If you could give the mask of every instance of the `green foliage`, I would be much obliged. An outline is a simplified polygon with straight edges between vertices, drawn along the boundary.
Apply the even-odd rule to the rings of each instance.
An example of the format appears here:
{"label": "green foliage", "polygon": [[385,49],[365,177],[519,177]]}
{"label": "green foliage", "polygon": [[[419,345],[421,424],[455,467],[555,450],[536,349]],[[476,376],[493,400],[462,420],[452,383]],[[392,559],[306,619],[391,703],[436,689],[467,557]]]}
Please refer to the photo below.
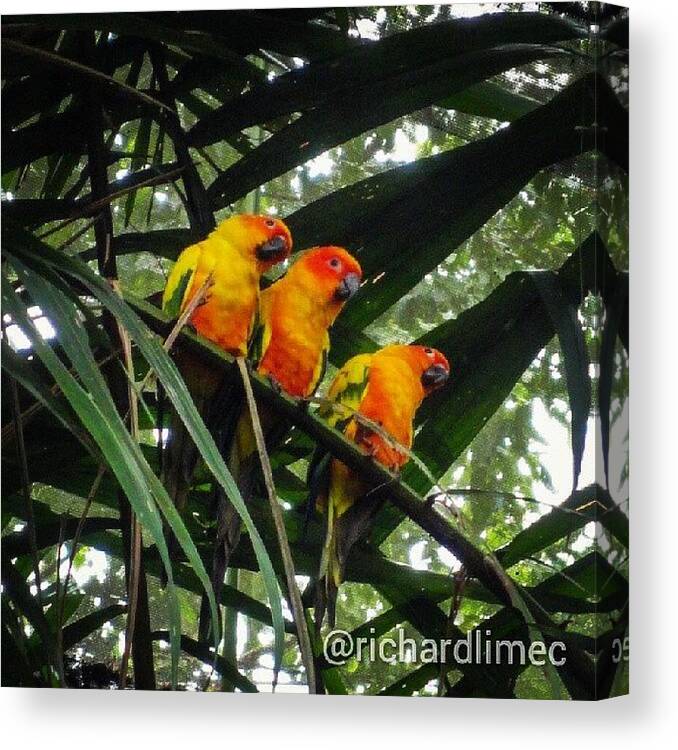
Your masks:
{"label": "green foliage", "polygon": [[[567,643],[568,662],[556,668],[351,661],[341,667],[328,665],[317,642],[318,666],[326,692],[591,699],[624,692],[627,669],[611,660],[614,639],[626,635],[628,532],[624,450],[628,357],[626,18],[613,16],[594,39],[584,16],[524,11],[502,4],[499,12],[459,19],[453,6],[7,17],[3,19],[3,389],[3,684],[40,685],[82,684],[86,669],[98,668],[103,687],[118,681],[119,638],[129,620],[130,507],[142,525],[142,569],[132,654],[135,683],[258,691],[281,666],[281,688],[305,684],[293,622],[283,617],[282,563],[263,488],[246,508],[161,339],[171,327],[157,303],[169,266],[181,250],[230,212],[266,212],[286,217],[298,249],[321,243],[343,244],[359,257],[367,281],[333,327],[328,377],[349,357],[396,340],[422,342],[444,350],[453,364],[450,385],[426,401],[417,414],[416,457],[397,478],[374,466],[314,412],[301,409],[254,376],[256,398],[285,416],[292,428],[270,457],[298,576],[309,577],[308,599],[324,543],[322,518],[304,528],[307,467],[318,444],[381,486],[385,502],[368,538],[353,551],[338,599],[338,623],[356,635],[459,639],[490,629],[495,638]],[[196,442],[204,463],[180,516],[162,487],[156,428],[165,417],[161,398],[152,371]],[[210,499],[215,482],[224,488],[247,526],[220,603],[214,600],[205,567],[215,531]],[[197,641],[199,601],[204,592],[230,613],[224,646]],[[224,374],[233,371],[231,359],[186,330],[176,343]],[[171,561],[163,526],[170,525],[181,545],[181,558]],[[131,384],[121,346],[130,340],[135,381]],[[139,400],[138,436],[128,417],[131,395]],[[460,568],[467,576],[457,610],[452,606]],[[598,428],[604,465],[594,466]],[[66,586],[64,561],[74,552],[72,574]],[[569,443],[572,463],[557,456]]]}

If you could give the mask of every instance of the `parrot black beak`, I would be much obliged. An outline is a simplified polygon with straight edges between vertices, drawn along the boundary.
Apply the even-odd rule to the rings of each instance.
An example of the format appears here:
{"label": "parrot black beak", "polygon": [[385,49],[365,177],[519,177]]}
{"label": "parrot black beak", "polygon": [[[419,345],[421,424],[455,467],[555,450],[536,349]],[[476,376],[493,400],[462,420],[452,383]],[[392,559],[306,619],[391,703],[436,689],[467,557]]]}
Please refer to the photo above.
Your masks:
{"label": "parrot black beak", "polygon": [[335,290],[335,299],[343,302],[351,298],[359,289],[361,281],[359,276],[354,273],[348,273],[342,280]]}
{"label": "parrot black beak", "polygon": [[430,390],[436,389],[444,385],[448,379],[449,373],[442,365],[436,364],[428,368],[421,376],[421,382],[425,389]]}
{"label": "parrot black beak", "polygon": [[259,245],[256,250],[256,257],[261,261],[271,261],[282,260],[287,255],[288,249],[287,239],[281,235],[276,235],[269,240]]}

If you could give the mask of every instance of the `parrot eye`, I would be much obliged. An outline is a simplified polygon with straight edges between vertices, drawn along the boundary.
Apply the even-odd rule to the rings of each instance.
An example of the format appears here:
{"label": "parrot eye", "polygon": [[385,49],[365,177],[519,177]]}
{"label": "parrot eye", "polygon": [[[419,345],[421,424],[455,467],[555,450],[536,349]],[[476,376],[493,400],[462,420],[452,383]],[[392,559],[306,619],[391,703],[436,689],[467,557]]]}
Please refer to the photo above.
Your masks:
{"label": "parrot eye", "polygon": [[267,219],[265,222],[265,225],[270,228],[276,227],[275,226],[275,220],[271,219]]}
{"label": "parrot eye", "polygon": [[433,349],[429,348],[425,348],[424,350],[426,355],[430,358],[432,359],[434,357],[434,353]]}
{"label": "parrot eye", "polygon": [[335,269],[339,268],[341,264],[339,259],[335,257],[329,261],[329,266]]}

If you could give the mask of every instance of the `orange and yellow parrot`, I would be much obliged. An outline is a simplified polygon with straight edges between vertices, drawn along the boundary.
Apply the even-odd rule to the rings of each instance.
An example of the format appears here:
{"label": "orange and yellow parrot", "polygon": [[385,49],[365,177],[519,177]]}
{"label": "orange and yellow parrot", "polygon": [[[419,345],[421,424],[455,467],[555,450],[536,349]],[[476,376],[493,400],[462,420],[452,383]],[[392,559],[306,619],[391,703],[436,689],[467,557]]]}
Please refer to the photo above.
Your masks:
{"label": "orange and yellow parrot", "polygon": [[266,216],[243,214],[227,218],[204,240],[188,247],[182,251],[171,271],[164,291],[162,303],[163,311],[173,318],[178,317],[211,273],[211,283],[203,301],[192,314],[190,321],[196,331],[234,356],[246,356],[258,307],[260,278],[263,273],[289,256],[292,248],[292,238],[289,230],[283,221]]}
{"label": "orange and yellow parrot", "polygon": [[[360,287],[362,271],[358,261],[342,247],[320,246],[305,251],[291,266],[285,275],[261,293],[259,314],[252,341],[250,357],[258,372],[269,378],[274,386],[292,397],[301,399],[312,395],[324,376],[330,344],[329,330],[344,305]],[[258,455],[248,410],[239,401],[235,418],[235,432],[219,441],[223,447],[230,445],[227,462],[245,502],[251,497],[258,470]],[[239,541],[241,525],[239,516],[223,494],[219,493],[217,515],[217,535],[211,576],[218,597],[231,553]],[[290,426],[267,409],[260,407],[260,421],[269,447],[275,446]]]}
{"label": "orange and yellow parrot", "polygon": [[[413,439],[413,423],[416,411],[425,397],[445,384],[449,376],[450,366],[444,355],[435,349],[417,345],[389,345],[372,354],[361,354],[350,359],[335,376],[327,395],[327,403],[320,407],[320,414],[376,461],[396,473],[407,462]],[[371,486],[343,463],[326,454],[316,456],[309,468],[310,501],[326,514],[327,533],[321,561],[317,591],[316,628],[320,628],[326,608],[330,622],[334,624],[337,589],[343,578],[346,561],[352,545],[366,533],[382,502],[366,498]]]}
{"label": "orange and yellow parrot", "polygon": [[[226,219],[204,240],[184,249],[170,272],[163,295],[162,310],[172,318],[177,318],[210,278],[203,299],[191,315],[189,322],[195,330],[233,356],[245,356],[254,328],[259,303],[261,275],[273,266],[289,257],[292,247],[291,234],[284,222],[268,216],[241,214]],[[184,503],[195,461],[195,453],[187,433],[175,415],[171,427],[168,463],[165,478],[169,494],[180,508]],[[210,403],[221,381],[219,375],[186,352],[178,349],[175,358],[198,408],[206,419]]]}

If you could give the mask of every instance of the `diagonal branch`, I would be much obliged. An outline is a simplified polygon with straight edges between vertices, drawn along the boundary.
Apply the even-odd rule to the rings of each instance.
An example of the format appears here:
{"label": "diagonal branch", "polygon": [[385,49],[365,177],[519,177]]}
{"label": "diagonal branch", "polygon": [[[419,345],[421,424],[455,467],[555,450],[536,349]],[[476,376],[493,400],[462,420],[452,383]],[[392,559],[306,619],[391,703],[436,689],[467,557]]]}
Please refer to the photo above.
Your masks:
{"label": "diagonal branch", "polygon": [[[359,473],[369,482],[380,489],[381,493],[464,563],[470,575],[482,582],[502,603],[511,605],[510,598],[500,577],[496,574],[493,562],[460,529],[456,528],[429,503],[396,476],[364,454],[355,445],[317,416],[304,408],[305,404],[301,404],[283,394],[276,392],[265,379],[254,372],[250,376],[253,394],[323,446],[337,458]],[[228,370],[234,365],[234,359],[210,343],[185,330],[180,335],[182,343],[203,359],[219,369]],[[173,326],[158,309],[128,295],[126,299],[151,328],[164,335]]]}

